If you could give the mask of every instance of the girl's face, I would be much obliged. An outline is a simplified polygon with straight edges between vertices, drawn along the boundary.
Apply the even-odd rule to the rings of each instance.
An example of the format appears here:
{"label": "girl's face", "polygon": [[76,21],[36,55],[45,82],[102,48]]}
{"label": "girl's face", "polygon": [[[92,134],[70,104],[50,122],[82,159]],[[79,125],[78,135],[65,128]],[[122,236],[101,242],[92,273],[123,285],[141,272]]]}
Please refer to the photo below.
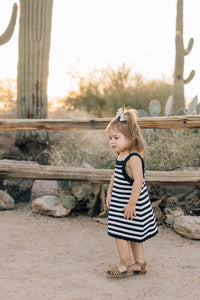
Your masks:
{"label": "girl's face", "polygon": [[130,139],[129,139],[123,135],[120,131],[112,129],[109,129],[108,134],[109,139],[109,143],[111,147],[114,152],[120,153],[124,152],[129,151],[130,147],[131,147],[131,143]]}

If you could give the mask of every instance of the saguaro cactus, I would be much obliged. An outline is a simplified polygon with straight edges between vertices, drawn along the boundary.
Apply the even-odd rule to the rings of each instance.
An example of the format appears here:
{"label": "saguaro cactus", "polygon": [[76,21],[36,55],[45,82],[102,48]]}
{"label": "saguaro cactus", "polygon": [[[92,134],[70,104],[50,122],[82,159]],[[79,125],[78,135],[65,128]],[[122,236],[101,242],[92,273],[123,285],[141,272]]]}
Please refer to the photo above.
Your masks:
{"label": "saguaro cactus", "polygon": [[[20,0],[20,15],[18,49],[18,73],[17,84],[18,88],[17,103],[17,118],[22,119],[26,118],[35,119],[46,118],[48,114],[47,95],[47,84],[49,72],[49,58],[51,35],[52,13],[53,0]],[[29,159],[37,160],[37,156],[45,149],[48,147],[49,141],[48,134],[46,130],[40,131],[33,130],[29,131],[18,131],[16,138],[16,145],[29,155]]]}
{"label": "saguaro cactus", "polygon": [[193,78],[195,74],[195,72],[193,69],[187,79],[183,80],[184,72],[184,56],[188,55],[191,51],[193,46],[194,41],[193,38],[190,39],[188,45],[187,49],[184,48],[183,37],[183,0],[177,0],[177,7],[176,28],[176,35],[175,42],[176,46],[175,65],[174,75],[173,94],[173,114],[179,114],[183,113],[185,108],[184,89],[184,84],[189,83]]}
{"label": "saguaro cactus", "polygon": [[17,5],[16,2],[13,6],[12,15],[10,19],[10,21],[5,31],[0,37],[0,46],[8,42],[11,38],[14,31],[15,26],[16,22],[17,14]]}

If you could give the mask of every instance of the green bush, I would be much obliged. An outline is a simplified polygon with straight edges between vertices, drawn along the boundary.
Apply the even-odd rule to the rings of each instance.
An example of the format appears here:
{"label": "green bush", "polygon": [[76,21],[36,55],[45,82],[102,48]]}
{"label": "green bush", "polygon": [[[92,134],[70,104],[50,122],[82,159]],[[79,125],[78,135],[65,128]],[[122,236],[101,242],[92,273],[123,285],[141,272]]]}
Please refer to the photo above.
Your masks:
{"label": "green bush", "polygon": [[92,113],[98,117],[113,117],[118,109],[123,105],[148,112],[148,106],[151,99],[158,99],[161,104],[161,114],[163,114],[165,104],[172,91],[172,85],[164,79],[160,80],[150,80],[148,81],[143,78],[141,74],[132,74],[131,68],[127,68],[124,64],[115,70],[110,67],[106,69],[90,71],[84,78],[79,75],[75,75],[78,77],[79,81],[78,91],[72,91],[70,95],[65,100],[66,106],[70,105],[74,108],[84,109],[88,112]]}

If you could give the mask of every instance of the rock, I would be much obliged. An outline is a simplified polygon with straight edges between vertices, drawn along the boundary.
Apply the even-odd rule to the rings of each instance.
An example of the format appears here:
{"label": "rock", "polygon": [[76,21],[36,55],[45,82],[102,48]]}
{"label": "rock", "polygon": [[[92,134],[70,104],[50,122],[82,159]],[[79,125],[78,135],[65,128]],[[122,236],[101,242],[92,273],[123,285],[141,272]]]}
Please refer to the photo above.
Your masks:
{"label": "rock", "polygon": [[197,215],[200,208],[200,190],[196,190],[185,198],[184,205],[185,208],[187,213],[190,214],[194,214],[196,213]]}
{"label": "rock", "polygon": [[163,221],[161,209],[160,210],[159,206],[153,206],[152,209],[153,207],[153,211],[156,219],[157,225],[163,224],[162,223],[162,219]]}
{"label": "rock", "polygon": [[[15,203],[24,202],[29,202],[31,198],[31,191],[34,181],[33,179],[23,179],[5,178],[0,178],[0,189],[2,190],[6,190],[9,195],[15,200]],[[38,165],[37,163],[28,161],[20,161],[11,160],[13,161],[7,160],[0,160],[0,162],[8,164],[19,164],[30,165],[30,167],[34,164]]]}
{"label": "rock", "polygon": [[165,223],[168,225],[173,226],[173,225],[175,221],[175,217],[174,216],[170,214],[166,214],[165,217]]}
{"label": "rock", "polygon": [[169,214],[173,216],[174,218],[177,217],[182,216],[184,215],[184,211],[179,207],[177,206],[173,208],[166,207],[164,210],[165,214]]}
{"label": "rock", "polygon": [[31,194],[31,200],[34,200],[35,198],[39,198],[39,197],[47,195],[58,196],[60,192],[60,190],[58,186],[57,181],[47,180],[35,180],[35,181],[32,187]]}
{"label": "rock", "polygon": [[200,239],[200,217],[196,216],[180,216],[175,219],[175,221],[173,227],[176,232],[187,238],[192,239]]}
{"label": "rock", "polygon": [[31,198],[31,189],[34,182],[34,180],[30,179],[23,179],[5,178],[1,178],[0,185],[0,189],[5,190],[7,191],[10,196],[14,199],[15,199],[15,203],[25,202],[29,202]]}
{"label": "rock", "polygon": [[12,160],[18,161],[22,161],[26,159],[25,155],[24,154],[17,146],[13,145],[9,145],[9,147],[5,147],[1,153],[0,152],[1,159]]}
{"label": "rock", "polygon": [[184,215],[184,211],[179,207],[175,207],[171,208],[170,207],[166,207],[164,210],[165,216],[165,223],[168,225],[173,226],[174,223],[176,218],[180,216],[183,216]]}
{"label": "rock", "polygon": [[14,209],[14,199],[6,192],[1,190],[0,193],[0,210],[9,210]]}
{"label": "rock", "polygon": [[38,198],[37,198],[32,201],[32,208],[33,212],[50,216],[59,217],[61,217],[68,216],[71,211],[71,210],[64,207],[57,196],[43,196]]}

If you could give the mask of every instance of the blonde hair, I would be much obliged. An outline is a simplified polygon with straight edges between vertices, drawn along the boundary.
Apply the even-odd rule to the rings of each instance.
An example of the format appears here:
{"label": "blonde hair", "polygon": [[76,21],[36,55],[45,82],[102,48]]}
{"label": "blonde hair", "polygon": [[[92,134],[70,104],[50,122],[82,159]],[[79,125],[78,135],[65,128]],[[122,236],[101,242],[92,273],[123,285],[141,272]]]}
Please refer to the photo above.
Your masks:
{"label": "blonde hair", "polygon": [[144,153],[144,147],[145,147],[143,138],[141,133],[140,128],[137,122],[137,115],[135,110],[133,109],[124,109],[124,121],[120,121],[120,116],[115,117],[108,125],[106,128],[106,132],[109,132],[110,129],[117,130],[120,132],[127,138],[131,141],[130,149],[128,150],[134,149],[139,153],[145,154]]}

